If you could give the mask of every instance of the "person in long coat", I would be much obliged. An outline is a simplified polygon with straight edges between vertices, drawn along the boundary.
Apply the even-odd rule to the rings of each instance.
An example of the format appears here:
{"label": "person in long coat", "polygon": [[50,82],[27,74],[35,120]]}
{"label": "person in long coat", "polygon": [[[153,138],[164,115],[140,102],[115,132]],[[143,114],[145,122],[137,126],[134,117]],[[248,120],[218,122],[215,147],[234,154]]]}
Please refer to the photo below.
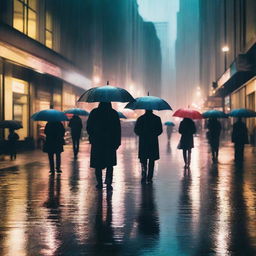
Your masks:
{"label": "person in long coat", "polygon": [[210,118],[207,125],[208,131],[207,133],[208,141],[210,145],[212,154],[212,158],[213,162],[217,161],[218,159],[219,145],[219,141],[221,130],[221,125],[217,118]]}
{"label": "person in long coat", "polygon": [[160,158],[159,153],[159,148],[158,137],[162,132],[162,123],[160,118],[152,113],[154,112],[150,110],[146,110],[144,114],[137,119],[135,126],[134,131],[139,137],[139,151],[138,156],[140,160],[142,168],[142,177],[141,182],[144,183],[146,182],[151,183],[153,178],[155,161]]}
{"label": "person in long coat", "polygon": [[244,159],[244,145],[249,143],[248,137],[248,133],[246,125],[242,120],[241,118],[238,118],[237,123],[236,121],[233,125],[232,136],[232,142],[234,143],[235,153],[235,161],[238,162],[242,162]]}
{"label": "person in long coat", "polygon": [[95,174],[97,182],[97,188],[102,190],[102,169],[106,169],[106,177],[105,181],[108,189],[112,189],[113,170],[113,166],[117,165],[116,151],[121,144],[121,129],[119,117],[117,112],[112,108],[111,103],[100,102],[98,108],[96,108],[91,111],[87,121],[87,131],[89,136],[89,140],[91,147],[90,167],[95,169]]}
{"label": "person in long coat", "polygon": [[8,140],[8,144],[9,148],[10,158],[11,160],[15,160],[16,159],[17,151],[17,142],[19,139],[19,135],[14,131],[15,130],[10,128],[9,131]]}
{"label": "person in long coat", "polygon": [[72,115],[74,116],[70,119],[68,127],[69,126],[71,129],[71,135],[72,139],[73,147],[74,158],[76,159],[79,151],[79,147],[81,134],[81,131],[83,127],[81,118],[77,115]]}
{"label": "person in long coat", "polygon": [[61,153],[64,151],[63,146],[65,143],[64,141],[65,129],[62,123],[60,122],[48,122],[45,127],[44,132],[46,134],[46,138],[45,143],[43,147],[43,151],[47,153],[48,153],[49,162],[50,168],[50,173],[54,173],[55,171],[54,154],[56,157],[56,171],[61,174]]}
{"label": "person in long coat", "polygon": [[194,134],[196,133],[196,129],[195,124],[192,119],[188,118],[184,118],[181,122],[179,128],[179,133],[181,134],[181,138],[178,147],[178,149],[182,149],[183,151],[183,156],[185,164],[185,166],[183,167],[187,168],[190,166],[191,158],[191,150],[194,146],[193,135]]}

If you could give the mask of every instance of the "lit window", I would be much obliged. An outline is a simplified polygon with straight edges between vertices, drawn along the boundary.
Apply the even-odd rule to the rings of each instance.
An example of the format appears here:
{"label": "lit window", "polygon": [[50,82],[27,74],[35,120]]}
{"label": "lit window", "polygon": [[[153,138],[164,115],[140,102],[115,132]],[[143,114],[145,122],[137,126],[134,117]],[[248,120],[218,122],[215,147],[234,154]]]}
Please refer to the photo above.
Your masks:
{"label": "lit window", "polygon": [[53,48],[53,25],[52,18],[51,14],[47,11],[46,10],[45,19],[45,45],[50,48]]}
{"label": "lit window", "polygon": [[13,27],[25,34],[34,39],[37,39],[37,1],[39,0],[14,0],[13,11]]}

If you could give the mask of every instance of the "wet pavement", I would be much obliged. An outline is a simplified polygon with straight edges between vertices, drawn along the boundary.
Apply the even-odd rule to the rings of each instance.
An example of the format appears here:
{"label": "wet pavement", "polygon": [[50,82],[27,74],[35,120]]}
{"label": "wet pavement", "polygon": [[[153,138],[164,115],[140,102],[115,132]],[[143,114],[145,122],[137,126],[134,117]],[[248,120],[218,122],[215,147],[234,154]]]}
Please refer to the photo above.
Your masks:
{"label": "wet pavement", "polygon": [[77,162],[72,158],[71,146],[66,146],[62,158],[63,173],[59,175],[49,175],[47,156],[39,151],[20,155],[14,164],[9,161],[0,164],[0,255],[7,256],[52,256],[59,255],[76,256],[83,255],[96,256],[114,255],[172,256],[179,255],[256,255],[256,162],[254,148],[246,147],[245,162],[243,166],[234,166],[232,144],[223,143],[218,164],[212,164],[205,139],[201,137],[195,138],[195,148],[192,153],[191,169],[185,172],[181,151],[177,149],[178,135],[173,135],[171,145],[167,145],[165,133],[160,140],[160,149],[161,159],[157,162],[153,185],[140,185],[140,166],[137,157],[137,147],[135,138],[123,138],[122,145],[118,151],[118,165],[114,171],[113,191],[108,191],[104,188],[102,192],[96,190],[93,170],[89,169],[89,145],[83,142]]}

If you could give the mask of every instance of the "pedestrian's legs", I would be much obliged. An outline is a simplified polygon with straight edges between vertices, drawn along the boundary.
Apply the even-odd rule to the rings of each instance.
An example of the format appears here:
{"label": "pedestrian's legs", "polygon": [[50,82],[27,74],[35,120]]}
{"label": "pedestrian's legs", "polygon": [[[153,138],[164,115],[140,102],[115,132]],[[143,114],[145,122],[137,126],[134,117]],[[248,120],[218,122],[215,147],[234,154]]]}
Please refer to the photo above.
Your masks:
{"label": "pedestrian's legs", "polygon": [[235,144],[235,161],[240,162],[242,162],[244,158],[244,144]]}
{"label": "pedestrian's legs", "polygon": [[77,155],[79,151],[80,137],[76,138],[76,155]]}
{"label": "pedestrian's legs", "polygon": [[54,164],[54,154],[52,153],[48,153],[49,162],[50,168],[50,172],[54,172],[55,171]]}
{"label": "pedestrian's legs", "polygon": [[76,139],[73,135],[72,137],[73,151],[74,157],[76,157]]}
{"label": "pedestrian's legs", "polygon": [[148,182],[152,182],[152,180],[154,172],[154,162],[155,164],[154,160],[150,159],[149,160],[148,169],[148,173],[147,180]]}
{"label": "pedestrian's legs", "polygon": [[142,175],[141,182],[144,183],[146,182],[147,172],[147,159],[145,160],[142,162],[141,161]]}
{"label": "pedestrian's legs", "polygon": [[185,163],[185,167],[187,167],[187,150],[184,150],[183,148],[183,158]]}
{"label": "pedestrian's legs", "polygon": [[189,168],[191,161],[191,149],[188,150],[188,156],[187,165]]}
{"label": "pedestrian's legs", "polygon": [[95,174],[97,182],[97,186],[95,186],[99,189],[101,189],[103,187],[102,184],[102,169],[100,168],[96,168],[95,170]]}
{"label": "pedestrian's legs", "polygon": [[57,172],[62,172],[61,169],[61,153],[56,153],[56,168]]}
{"label": "pedestrian's legs", "polygon": [[106,180],[105,184],[106,183],[108,188],[112,188],[111,183],[112,185],[113,175],[113,167],[111,166],[109,167],[107,167],[106,172]]}

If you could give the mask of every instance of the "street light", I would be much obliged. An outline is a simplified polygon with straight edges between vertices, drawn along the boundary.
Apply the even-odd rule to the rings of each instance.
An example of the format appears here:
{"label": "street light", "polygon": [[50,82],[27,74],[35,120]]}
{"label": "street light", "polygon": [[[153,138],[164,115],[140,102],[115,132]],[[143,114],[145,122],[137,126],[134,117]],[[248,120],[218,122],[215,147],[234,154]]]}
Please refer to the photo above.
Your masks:
{"label": "street light", "polygon": [[101,80],[99,76],[94,76],[93,78],[93,82],[96,84],[98,84]]}
{"label": "street light", "polygon": [[224,52],[224,60],[225,72],[227,68],[227,53],[229,52],[229,48],[228,45],[224,45],[222,48],[222,52]]}

